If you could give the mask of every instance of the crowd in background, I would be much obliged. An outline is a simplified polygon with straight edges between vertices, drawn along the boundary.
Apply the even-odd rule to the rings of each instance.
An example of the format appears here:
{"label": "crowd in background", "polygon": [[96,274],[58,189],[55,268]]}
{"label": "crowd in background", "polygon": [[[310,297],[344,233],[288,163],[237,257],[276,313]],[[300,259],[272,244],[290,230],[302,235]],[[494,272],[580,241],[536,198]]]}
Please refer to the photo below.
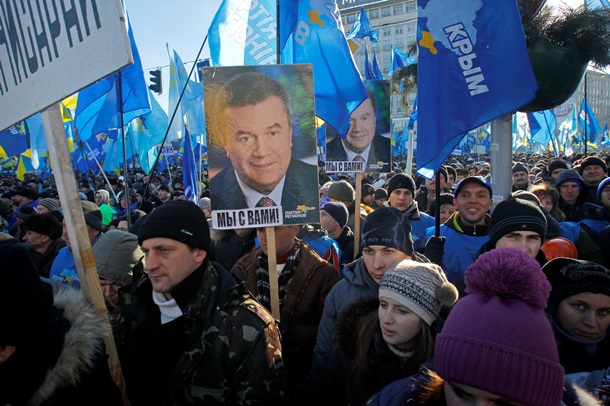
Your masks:
{"label": "crowd in background", "polygon": [[[460,405],[479,400],[511,405],[610,404],[610,269],[610,155],[566,156],[514,154],[512,169],[512,197],[494,205],[490,163],[485,157],[452,156],[431,181],[396,163],[392,173],[365,174],[359,186],[352,174],[319,174],[320,224],[274,227],[277,270],[269,269],[267,229],[214,230],[211,223],[212,207],[204,175],[198,205],[186,201],[181,178],[140,172],[106,178],[86,172],[76,175],[80,200],[112,328],[106,332],[98,315],[78,292],[81,286],[55,183],[28,173],[22,182],[7,174],[0,178],[0,258],[5,282],[0,288],[3,312],[0,333],[0,404],[120,404],[120,395],[106,367],[102,336],[112,334],[116,342],[131,404],[289,404],[396,405],[401,404]],[[279,321],[272,316],[271,277],[278,279]],[[434,229],[439,212],[440,234]]]}

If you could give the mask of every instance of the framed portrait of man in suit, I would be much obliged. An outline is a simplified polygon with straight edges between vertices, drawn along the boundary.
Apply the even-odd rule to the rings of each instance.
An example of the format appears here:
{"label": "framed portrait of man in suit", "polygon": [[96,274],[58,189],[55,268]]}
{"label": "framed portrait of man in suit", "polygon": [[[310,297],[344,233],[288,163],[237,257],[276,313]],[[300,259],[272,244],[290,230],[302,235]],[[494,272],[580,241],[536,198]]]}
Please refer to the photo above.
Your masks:
{"label": "framed portrait of man in suit", "polygon": [[343,136],[333,129],[327,129],[326,148],[326,172],[389,172],[391,167],[390,112],[390,95],[389,80],[371,80],[365,82],[369,97],[362,102],[350,115],[350,126],[348,132]]}
{"label": "framed portrait of man in suit", "polygon": [[273,226],[281,224],[299,224],[319,221],[318,194],[318,174],[312,65],[282,65],[215,67],[202,68],[208,149],[211,203],[213,227],[220,229]]}

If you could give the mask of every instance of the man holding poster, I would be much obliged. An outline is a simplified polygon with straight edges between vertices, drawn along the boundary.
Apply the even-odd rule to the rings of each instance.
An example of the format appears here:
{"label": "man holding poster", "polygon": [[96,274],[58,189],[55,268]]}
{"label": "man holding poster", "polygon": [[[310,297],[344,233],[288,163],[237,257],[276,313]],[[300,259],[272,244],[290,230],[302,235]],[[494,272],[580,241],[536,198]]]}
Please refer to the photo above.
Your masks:
{"label": "man holding poster", "polygon": [[[308,108],[300,106],[293,107],[288,88],[268,74],[241,67],[204,69],[205,96],[207,120],[212,145],[220,145],[226,158],[218,154],[210,153],[211,172],[218,171],[210,180],[212,209],[217,212],[213,219],[216,228],[257,227],[273,224],[275,211],[248,210],[281,206],[280,224],[295,224],[317,221],[317,166],[294,158],[293,138],[309,136],[308,130],[313,129],[313,110],[310,119],[312,126],[305,125],[305,117],[293,117],[292,111],[296,109],[300,113]],[[288,72],[280,72],[280,77],[295,83],[292,93],[303,92],[305,85],[293,79],[303,76],[303,71],[312,70],[308,65],[291,66],[281,65]],[[220,86],[214,86],[223,78],[229,78]],[[315,157],[315,143],[310,155]],[[228,211],[247,209],[244,213]],[[311,138],[315,141],[315,133],[311,131]]]}

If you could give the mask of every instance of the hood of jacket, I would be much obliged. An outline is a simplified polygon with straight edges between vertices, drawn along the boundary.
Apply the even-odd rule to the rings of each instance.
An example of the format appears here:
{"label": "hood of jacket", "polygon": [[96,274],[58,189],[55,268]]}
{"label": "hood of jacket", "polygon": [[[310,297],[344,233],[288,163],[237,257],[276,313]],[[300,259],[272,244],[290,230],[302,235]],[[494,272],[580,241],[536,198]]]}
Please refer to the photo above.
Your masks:
{"label": "hood of jacket", "polygon": [[71,326],[65,335],[62,349],[58,359],[54,366],[48,371],[44,380],[28,404],[39,405],[51,400],[55,392],[60,388],[66,386],[76,387],[81,377],[93,368],[104,338],[111,335],[110,324],[104,323],[101,314],[84,298],[80,290],[61,286],[54,295],[54,306],[63,311],[63,317],[69,321]]}

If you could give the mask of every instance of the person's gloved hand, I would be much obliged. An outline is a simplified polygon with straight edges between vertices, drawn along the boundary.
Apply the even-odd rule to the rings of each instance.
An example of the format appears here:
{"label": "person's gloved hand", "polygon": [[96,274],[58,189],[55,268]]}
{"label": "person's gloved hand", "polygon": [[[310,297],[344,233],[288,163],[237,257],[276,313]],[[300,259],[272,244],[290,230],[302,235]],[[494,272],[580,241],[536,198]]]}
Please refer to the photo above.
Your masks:
{"label": "person's gloved hand", "polygon": [[444,248],[446,237],[442,236],[441,237],[433,236],[427,241],[425,248],[425,254],[428,259],[432,262],[442,267],[443,253],[444,255]]}

